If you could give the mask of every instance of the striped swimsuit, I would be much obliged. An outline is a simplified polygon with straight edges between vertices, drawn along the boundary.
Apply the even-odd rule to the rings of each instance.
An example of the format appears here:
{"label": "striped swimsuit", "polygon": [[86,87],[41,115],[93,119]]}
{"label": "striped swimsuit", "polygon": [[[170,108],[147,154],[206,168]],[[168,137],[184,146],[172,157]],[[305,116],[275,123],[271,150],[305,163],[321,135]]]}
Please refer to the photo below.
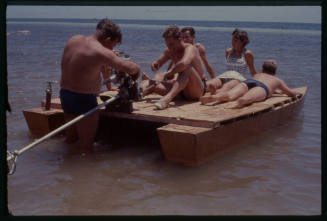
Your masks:
{"label": "striped swimsuit", "polygon": [[244,49],[243,48],[241,58],[238,58],[232,57],[229,55],[232,53],[228,53],[226,60],[226,72],[223,73],[218,76],[218,77],[222,82],[223,84],[231,80],[237,79],[235,80],[243,81],[247,79],[242,75],[248,74],[248,66],[245,59]]}
{"label": "striped swimsuit", "polygon": [[226,59],[226,71],[236,71],[243,75],[249,74],[248,67],[247,63],[245,59],[244,49],[243,49],[241,54],[242,54],[241,58],[237,58],[233,57],[230,56],[231,53],[229,53]]}

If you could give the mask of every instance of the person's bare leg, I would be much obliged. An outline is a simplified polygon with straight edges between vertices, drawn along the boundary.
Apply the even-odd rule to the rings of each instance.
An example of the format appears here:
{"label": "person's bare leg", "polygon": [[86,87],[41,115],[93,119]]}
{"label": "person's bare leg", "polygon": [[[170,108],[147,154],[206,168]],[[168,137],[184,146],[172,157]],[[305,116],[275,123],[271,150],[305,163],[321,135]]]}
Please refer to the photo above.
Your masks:
{"label": "person's bare leg", "polygon": [[201,104],[205,104],[210,103],[216,100],[215,96],[217,95],[207,95],[205,96],[200,97],[200,100]]}
{"label": "person's bare leg", "polygon": [[217,77],[212,79],[211,79],[207,81],[206,80],[207,88],[207,92],[210,92],[210,94],[215,94],[218,89],[222,87],[222,81],[218,78]]}
{"label": "person's bare leg", "polygon": [[251,89],[246,93],[242,96],[238,98],[235,102],[233,102],[230,104],[226,105],[226,108],[231,108],[229,109],[237,108],[241,108],[249,104],[253,104],[251,103],[262,101],[266,99],[266,91],[261,87],[255,87]]}
{"label": "person's bare leg", "polygon": [[143,96],[146,96],[153,93],[158,94],[162,96],[166,95],[171,88],[172,83],[168,82],[163,82],[165,72],[163,72],[155,75],[153,79],[150,79],[150,77],[144,73],[142,75],[142,80],[140,86]]}
{"label": "person's bare leg", "polygon": [[162,98],[154,105],[159,109],[164,109],[169,106],[168,105],[171,100],[180,92],[183,90],[184,95],[188,98],[191,99],[198,99],[202,96],[204,88],[204,86],[199,76],[193,68],[189,68],[184,71],[184,72],[180,73],[176,81],[172,86],[171,90]]}
{"label": "person's bare leg", "polygon": [[204,104],[215,102],[219,102],[218,103],[222,102],[227,101],[229,100],[228,93],[224,91],[219,93],[218,93],[214,95],[205,96],[200,98],[201,103]]}
{"label": "person's bare leg", "polygon": [[164,109],[168,107],[170,101],[181,91],[185,88],[189,80],[188,79],[188,73],[184,72],[180,74],[179,75],[176,82],[174,83],[168,93],[162,97],[159,101],[154,104],[158,110]]}
{"label": "person's bare leg", "polygon": [[[78,137],[76,127],[77,126],[73,125],[69,127],[65,130],[66,139],[65,137],[65,142],[69,144],[76,142],[78,139]],[[78,115],[74,115],[65,113],[64,114],[65,123],[69,122],[74,119]]]}
{"label": "person's bare leg", "polygon": [[[243,83],[240,83],[234,82],[227,87],[234,85],[229,91],[224,91],[226,90],[220,91],[215,95],[211,95],[207,97],[204,97],[200,98],[201,103],[204,104],[210,103],[213,102],[219,103],[223,102],[232,101],[236,99],[246,93],[248,89],[247,85]],[[236,85],[234,84],[237,83]]]}
{"label": "person's bare leg", "polygon": [[216,93],[216,94],[222,92],[226,92],[230,90],[240,83],[240,81],[238,80],[231,80],[222,85],[222,87],[217,90]]}
{"label": "person's bare leg", "polygon": [[154,86],[155,88],[155,83],[153,80],[151,83],[151,80],[149,76],[145,73],[143,72],[141,77],[141,81],[140,86],[143,96],[145,96],[152,93]]}
{"label": "person's bare leg", "polygon": [[77,130],[79,139],[78,140],[77,145],[80,151],[83,152],[91,152],[93,147],[93,145],[97,131],[98,125],[99,115],[99,111],[96,111],[87,117],[83,119],[76,123]]}
{"label": "person's bare leg", "polygon": [[246,93],[248,92],[248,86],[244,83],[240,82],[242,83],[238,83],[232,88],[228,91],[227,90],[227,94],[228,100],[224,100],[227,101],[233,101],[242,96]]}

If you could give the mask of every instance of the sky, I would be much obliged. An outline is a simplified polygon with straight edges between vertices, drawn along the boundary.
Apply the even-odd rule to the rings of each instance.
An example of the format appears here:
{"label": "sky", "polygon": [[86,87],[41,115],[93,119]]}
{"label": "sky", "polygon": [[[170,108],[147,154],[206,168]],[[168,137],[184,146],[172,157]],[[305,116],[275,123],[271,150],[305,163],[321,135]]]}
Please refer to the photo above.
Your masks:
{"label": "sky", "polygon": [[321,6],[13,6],[9,5],[7,8],[7,18],[81,18],[100,19],[106,17],[112,19],[148,19],[171,20],[192,20],[223,21],[249,21],[272,22],[286,22],[309,23],[321,23]]}

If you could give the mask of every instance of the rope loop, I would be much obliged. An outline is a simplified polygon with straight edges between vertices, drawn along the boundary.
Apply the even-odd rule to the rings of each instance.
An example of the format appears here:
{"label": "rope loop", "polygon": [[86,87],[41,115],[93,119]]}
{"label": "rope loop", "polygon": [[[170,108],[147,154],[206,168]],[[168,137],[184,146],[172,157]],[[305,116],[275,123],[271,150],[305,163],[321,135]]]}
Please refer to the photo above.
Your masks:
{"label": "rope loop", "polygon": [[17,151],[11,152],[7,150],[7,157],[10,157],[10,160],[6,161],[8,162],[8,175],[13,175],[15,173],[16,169],[16,165],[17,161],[18,153]]}

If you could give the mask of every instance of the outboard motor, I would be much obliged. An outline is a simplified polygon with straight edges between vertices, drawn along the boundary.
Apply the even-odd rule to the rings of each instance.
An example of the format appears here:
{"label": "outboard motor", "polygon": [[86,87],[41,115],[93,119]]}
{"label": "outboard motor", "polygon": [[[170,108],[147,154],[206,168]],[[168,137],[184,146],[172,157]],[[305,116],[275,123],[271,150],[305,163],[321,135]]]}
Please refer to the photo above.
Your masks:
{"label": "outboard motor", "polygon": [[[110,78],[106,79],[104,83],[108,82],[108,81],[118,86],[119,90],[118,95],[120,96],[117,100],[106,106],[106,111],[119,112],[130,113],[133,111],[133,107],[132,102],[135,101],[139,100],[141,97],[137,81],[137,76],[126,74],[128,73],[118,71],[113,68],[111,68],[111,74]],[[129,56],[125,54],[122,58],[126,60],[130,60]],[[100,96],[100,98],[104,101],[110,98],[104,96]]]}

